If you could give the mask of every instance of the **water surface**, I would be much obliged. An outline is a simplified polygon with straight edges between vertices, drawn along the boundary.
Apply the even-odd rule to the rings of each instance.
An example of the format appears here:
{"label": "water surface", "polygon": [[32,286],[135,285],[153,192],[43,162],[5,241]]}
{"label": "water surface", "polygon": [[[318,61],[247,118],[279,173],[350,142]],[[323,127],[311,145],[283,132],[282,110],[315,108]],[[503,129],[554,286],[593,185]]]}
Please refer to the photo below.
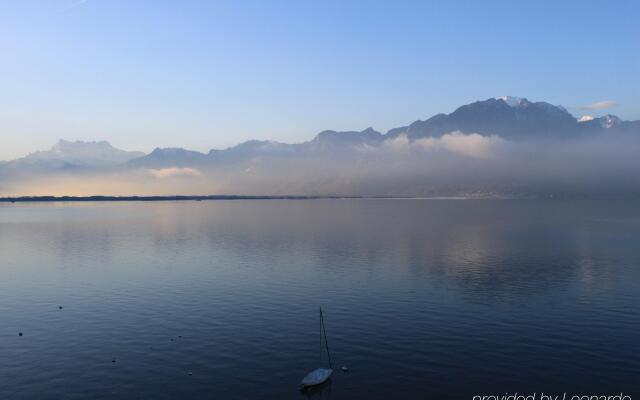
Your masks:
{"label": "water surface", "polygon": [[640,203],[537,200],[263,200],[103,203],[0,204],[0,398],[5,399],[295,399],[304,397],[296,387],[302,376],[319,365],[318,306],[323,308],[334,366],[349,365],[350,373],[336,372],[330,385],[310,397],[341,399],[386,399],[467,398],[476,393],[532,392],[627,393],[640,396]]}

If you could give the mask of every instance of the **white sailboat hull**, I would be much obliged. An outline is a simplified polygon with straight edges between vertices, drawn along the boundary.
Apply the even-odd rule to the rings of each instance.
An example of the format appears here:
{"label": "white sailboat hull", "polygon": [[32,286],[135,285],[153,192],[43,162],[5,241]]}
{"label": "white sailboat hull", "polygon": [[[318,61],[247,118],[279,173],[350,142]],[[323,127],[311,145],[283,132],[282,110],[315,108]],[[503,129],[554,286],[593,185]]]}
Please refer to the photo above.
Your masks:
{"label": "white sailboat hull", "polygon": [[306,375],[301,381],[300,386],[304,388],[314,386],[323,383],[328,380],[331,375],[333,371],[332,369],[317,368]]}

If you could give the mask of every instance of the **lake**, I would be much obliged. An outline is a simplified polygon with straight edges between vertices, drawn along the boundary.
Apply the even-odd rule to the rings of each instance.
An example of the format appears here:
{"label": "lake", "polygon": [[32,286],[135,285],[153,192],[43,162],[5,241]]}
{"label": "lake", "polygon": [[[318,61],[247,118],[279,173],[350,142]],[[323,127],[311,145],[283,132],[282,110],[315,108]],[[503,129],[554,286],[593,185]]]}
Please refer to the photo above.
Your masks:
{"label": "lake", "polygon": [[[400,399],[471,399],[472,395],[541,392],[640,394],[640,202],[544,200],[319,199],[315,200],[264,200],[0,204],[0,399]],[[332,381],[315,392],[301,394],[297,385],[307,372],[321,366],[318,309],[322,305],[334,370]]]}

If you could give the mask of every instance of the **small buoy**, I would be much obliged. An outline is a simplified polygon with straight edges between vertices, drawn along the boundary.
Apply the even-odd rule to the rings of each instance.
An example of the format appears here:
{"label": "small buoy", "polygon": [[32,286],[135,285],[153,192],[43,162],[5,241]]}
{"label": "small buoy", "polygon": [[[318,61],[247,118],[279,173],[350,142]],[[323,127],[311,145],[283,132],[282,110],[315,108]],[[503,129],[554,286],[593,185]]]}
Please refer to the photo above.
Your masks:
{"label": "small buoy", "polygon": [[344,372],[348,372],[348,367],[345,365],[344,364],[341,368],[342,371]]}
{"label": "small buoy", "polygon": [[22,337],[20,336],[23,336],[23,334],[24,333],[20,332],[19,331],[18,336]]}
{"label": "small buoy", "polygon": [[178,338],[182,338],[182,335],[178,335]]}
{"label": "small buoy", "polygon": [[172,338],[170,338],[170,341],[174,341],[174,339]]}
{"label": "small buoy", "polygon": [[61,306],[57,307],[61,310],[64,308]]}
{"label": "small buoy", "polygon": [[193,374],[193,372],[189,371],[188,374],[190,376],[194,375]]}
{"label": "small buoy", "polygon": [[112,359],[112,363],[115,363],[116,361],[116,359]]}

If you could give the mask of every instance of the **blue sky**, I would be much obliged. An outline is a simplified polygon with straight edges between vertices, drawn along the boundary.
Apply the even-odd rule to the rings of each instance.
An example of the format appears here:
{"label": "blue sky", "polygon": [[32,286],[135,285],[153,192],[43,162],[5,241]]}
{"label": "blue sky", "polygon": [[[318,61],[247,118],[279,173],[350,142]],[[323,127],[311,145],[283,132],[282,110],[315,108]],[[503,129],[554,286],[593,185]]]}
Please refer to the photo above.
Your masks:
{"label": "blue sky", "polygon": [[[640,1],[486,1],[469,2],[386,1],[149,1],[77,0],[41,1],[17,0],[0,2],[0,130],[2,137],[0,159],[14,158],[34,150],[47,148],[59,139],[108,140],[120,148],[149,151],[156,147],[183,147],[202,151],[233,145],[248,139],[271,139],[289,142],[305,141],[323,129],[360,130],[370,126],[382,131],[451,110],[470,101],[508,94],[565,105],[574,115],[614,113],[625,119],[640,119],[640,23]],[[614,108],[583,111],[579,106],[607,100],[616,102]]]}

